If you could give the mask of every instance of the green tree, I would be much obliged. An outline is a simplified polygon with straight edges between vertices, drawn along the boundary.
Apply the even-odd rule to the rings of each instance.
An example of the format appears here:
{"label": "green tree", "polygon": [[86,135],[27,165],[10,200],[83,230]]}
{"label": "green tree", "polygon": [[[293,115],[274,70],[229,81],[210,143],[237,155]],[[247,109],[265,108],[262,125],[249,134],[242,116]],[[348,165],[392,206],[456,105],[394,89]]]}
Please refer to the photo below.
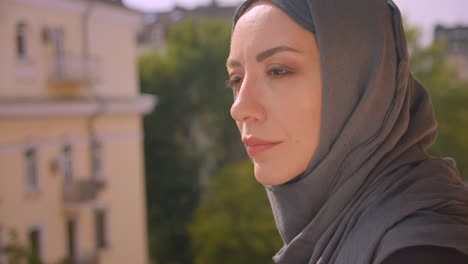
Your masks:
{"label": "green tree", "polygon": [[208,176],[215,174],[218,167],[230,161],[244,158],[237,130],[229,115],[229,106],[232,101],[232,93],[224,87],[226,77],[225,62],[228,52],[230,33],[230,23],[224,21],[204,19],[195,21],[187,21],[174,26],[169,30],[166,53],[160,54],[156,52],[143,56],[140,60],[140,79],[142,92],[154,94],[160,99],[155,111],[144,118],[145,141],[146,185],[148,212],[148,225],[151,256],[158,263],[191,263],[190,242],[187,226],[197,205],[202,187]]}
{"label": "green tree", "polygon": [[410,63],[411,69],[416,78],[429,90],[433,103],[438,122],[438,136],[436,142],[430,150],[431,154],[438,156],[448,156],[454,158],[457,162],[461,175],[468,179],[468,156],[466,153],[468,149],[468,103],[468,82],[459,78],[456,68],[447,60],[446,51],[446,42],[443,40],[437,41],[426,47],[422,46],[419,41],[420,33],[416,28],[411,28],[407,31],[408,45],[410,52]]}
{"label": "green tree", "polygon": [[[150,251],[153,258],[158,255],[158,263],[188,263],[184,260],[191,258],[185,253],[188,246],[185,230],[185,223],[190,217],[192,209],[196,204],[198,198],[197,179],[193,173],[197,168],[197,163],[194,157],[184,152],[182,144],[178,139],[185,128],[181,127],[184,118],[183,111],[184,105],[175,104],[177,93],[177,86],[173,84],[176,80],[171,64],[156,56],[142,59],[140,66],[142,76],[141,81],[145,92],[160,93],[160,102],[155,113],[146,116],[144,120],[145,140],[146,178],[146,192],[147,196]],[[180,255],[176,254],[176,250],[180,250]],[[150,91],[151,87],[157,91]]]}
{"label": "green tree", "polygon": [[[9,235],[9,242],[4,248],[0,248],[5,254],[9,263],[14,264],[21,264],[25,263],[32,262],[31,253],[28,247],[25,246],[20,243],[17,232],[13,230],[10,230]],[[36,258],[33,263],[40,263]]]}
{"label": "green tree", "polygon": [[[7,263],[14,264],[47,264],[41,260],[37,252],[31,248],[21,243],[19,239],[18,234],[16,230],[11,229],[9,232],[9,241],[4,247],[0,249],[6,255]],[[55,263],[58,264],[70,264],[73,262],[65,258]]]}
{"label": "green tree", "polygon": [[206,191],[206,195],[197,210],[191,225],[191,233],[196,264],[235,263],[272,263],[272,257],[280,247],[282,243],[275,225],[271,209],[263,186],[258,183],[253,176],[252,164],[249,160],[226,166],[211,180]]}

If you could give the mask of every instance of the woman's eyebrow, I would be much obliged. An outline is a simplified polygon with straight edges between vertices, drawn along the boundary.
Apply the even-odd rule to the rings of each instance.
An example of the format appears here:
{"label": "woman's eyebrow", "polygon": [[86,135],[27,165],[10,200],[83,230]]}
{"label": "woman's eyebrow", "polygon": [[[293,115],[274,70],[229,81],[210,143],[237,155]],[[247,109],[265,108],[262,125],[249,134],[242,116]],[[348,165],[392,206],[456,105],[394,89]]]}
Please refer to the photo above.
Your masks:
{"label": "woman's eyebrow", "polygon": [[241,63],[239,61],[228,59],[226,65],[227,68],[231,68],[240,67],[241,65]]}
{"label": "woman's eyebrow", "polygon": [[302,52],[296,49],[286,46],[282,45],[284,46],[280,46],[269,49],[259,53],[256,57],[257,62],[260,62],[268,58],[279,52],[289,51],[292,52],[302,53]]}
{"label": "woman's eyebrow", "polygon": [[[260,62],[280,52],[284,52],[287,51],[291,52],[302,53],[302,52],[298,50],[288,46],[282,45],[283,46],[279,46],[268,49],[259,53],[256,57],[257,62]],[[241,65],[240,61],[228,59],[226,65],[227,68],[231,68],[240,67]]]}

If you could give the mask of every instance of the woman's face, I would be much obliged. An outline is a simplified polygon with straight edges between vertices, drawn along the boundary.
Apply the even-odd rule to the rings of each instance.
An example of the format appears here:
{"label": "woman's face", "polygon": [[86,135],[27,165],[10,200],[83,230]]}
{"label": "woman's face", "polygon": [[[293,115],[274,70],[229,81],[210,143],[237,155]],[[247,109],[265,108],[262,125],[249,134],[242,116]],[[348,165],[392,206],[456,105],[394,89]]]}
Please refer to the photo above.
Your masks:
{"label": "woman's face", "polygon": [[318,48],[314,35],[297,24],[281,10],[272,4],[261,1],[252,5],[239,19],[232,35],[230,53],[227,63],[229,78],[235,93],[235,100],[231,108],[231,115],[236,122],[249,155],[254,163],[255,178],[260,182],[267,185],[276,185],[284,183],[305,171],[318,145],[321,120],[321,97],[322,90],[321,71]]}

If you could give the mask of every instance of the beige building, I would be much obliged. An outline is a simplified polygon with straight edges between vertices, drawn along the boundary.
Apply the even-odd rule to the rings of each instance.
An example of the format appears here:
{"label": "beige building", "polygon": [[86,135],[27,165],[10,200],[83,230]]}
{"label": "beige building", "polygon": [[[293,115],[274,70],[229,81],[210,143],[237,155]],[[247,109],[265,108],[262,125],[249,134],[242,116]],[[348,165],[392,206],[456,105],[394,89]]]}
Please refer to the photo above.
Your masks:
{"label": "beige building", "polygon": [[[20,242],[48,264],[69,257],[75,263],[148,263],[144,185],[142,115],[153,110],[155,99],[151,96],[139,94],[136,61],[136,33],[142,17],[139,13],[124,8],[119,0],[0,0],[0,248],[11,243],[9,235],[11,229],[18,234]],[[0,250],[0,264],[9,262]]]}
{"label": "beige building", "polygon": [[168,31],[172,25],[188,20],[198,20],[204,18],[208,18],[228,21],[230,22],[237,8],[237,5],[233,6],[220,6],[216,0],[211,0],[208,4],[199,6],[192,9],[188,9],[181,6],[175,6],[172,10],[164,12],[150,13],[146,14],[142,24],[138,35],[139,49],[139,53],[144,54],[154,51],[165,52]]}

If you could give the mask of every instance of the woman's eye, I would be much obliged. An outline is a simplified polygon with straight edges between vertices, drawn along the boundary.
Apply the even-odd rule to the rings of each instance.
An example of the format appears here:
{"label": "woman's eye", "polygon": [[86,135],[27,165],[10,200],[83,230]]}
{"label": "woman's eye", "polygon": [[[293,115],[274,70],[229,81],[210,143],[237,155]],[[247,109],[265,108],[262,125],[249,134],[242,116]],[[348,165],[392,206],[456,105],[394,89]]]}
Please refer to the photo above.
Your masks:
{"label": "woman's eye", "polygon": [[285,68],[281,67],[276,67],[269,69],[267,73],[269,76],[278,77],[279,77],[287,75],[291,73],[291,71]]}
{"label": "woman's eye", "polygon": [[240,86],[241,82],[242,82],[242,78],[238,76],[236,76],[226,81],[226,86],[227,88],[231,88],[233,89],[239,86]]}
{"label": "woman's eye", "polygon": [[238,92],[240,88],[240,86],[242,82],[242,78],[239,76],[233,76],[232,78],[226,81],[226,88],[232,89],[234,98],[236,98]]}

